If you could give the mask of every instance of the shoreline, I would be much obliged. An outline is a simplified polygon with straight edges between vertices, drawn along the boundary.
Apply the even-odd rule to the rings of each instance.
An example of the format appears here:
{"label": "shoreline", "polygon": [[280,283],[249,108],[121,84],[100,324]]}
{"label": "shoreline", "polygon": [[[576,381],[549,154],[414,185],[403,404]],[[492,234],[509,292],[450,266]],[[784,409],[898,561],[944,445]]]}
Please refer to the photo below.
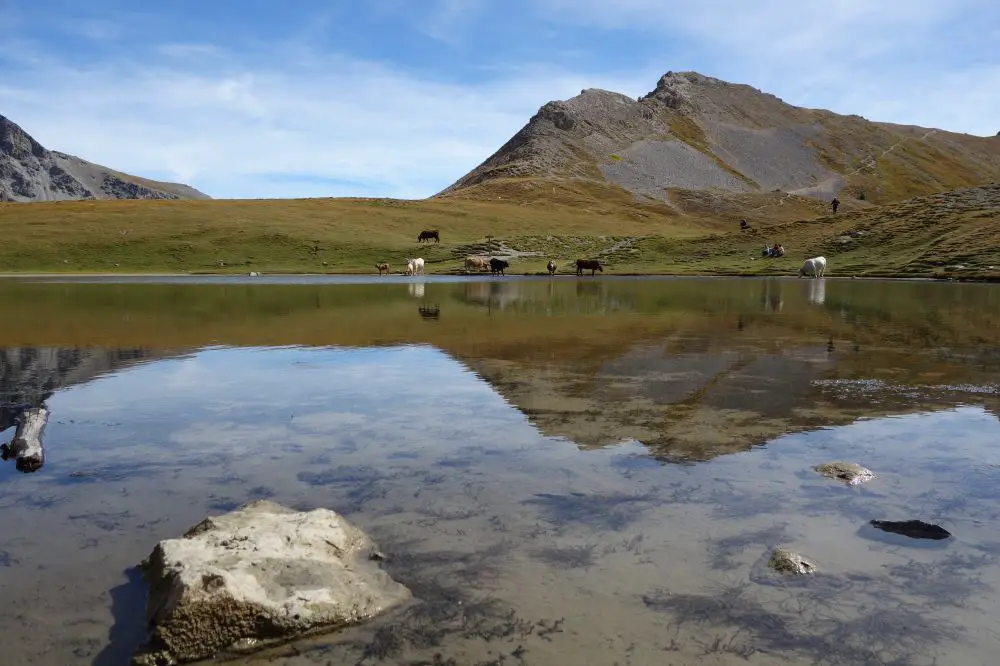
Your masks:
{"label": "shoreline", "polygon": [[[28,272],[21,273],[0,272],[0,280],[71,279],[92,279],[193,278],[243,278],[249,280],[260,278],[288,278],[299,277],[322,278],[404,278],[409,279],[425,277],[474,278],[494,278],[489,272],[471,273],[455,272],[429,273],[417,276],[407,276],[400,273],[381,275],[377,273],[345,272],[269,272],[250,277],[247,273],[215,272],[151,272],[147,273],[131,272]],[[652,273],[622,272],[592,276],[584,274],[583,278],[688,278],[692,279],[725,278],[759,279],[764,278],[795,279],[814,279],[790,274],[746,273]],[[888,275],[829,275],[822,278],[832,280],[881,280],[904,281],[1000,283],[1000,275],[976,275],[949,277],[939,276],[886,274]],[[547,272],[519,273],[509,272],[505,277],[521,278],[526,277],[550,277]],[[582,277],[572,273],[556,273],[555,278],[577,278]]]}

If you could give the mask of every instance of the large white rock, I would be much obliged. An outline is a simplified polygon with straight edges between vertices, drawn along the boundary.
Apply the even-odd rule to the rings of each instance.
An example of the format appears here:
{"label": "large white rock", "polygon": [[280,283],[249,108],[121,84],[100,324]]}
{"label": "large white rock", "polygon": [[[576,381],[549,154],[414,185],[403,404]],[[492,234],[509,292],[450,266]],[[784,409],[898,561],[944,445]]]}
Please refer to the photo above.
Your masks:
{"label": "large white rock", "polygon": [[375,544],[363,533],[334,511],[319,509],[298,513],[268,500],[260,500],[245,505],[228,514],[205,519],[180,538],[161,541],[141,566],[151,586],[147,608],[151,634],[149,643],[136,654],[132,663],[145,666],[178,664],[208,658],[227,651],[252,651],[310,633],[317,633],[365,621],[410,598],[410,591],[379,568]]}

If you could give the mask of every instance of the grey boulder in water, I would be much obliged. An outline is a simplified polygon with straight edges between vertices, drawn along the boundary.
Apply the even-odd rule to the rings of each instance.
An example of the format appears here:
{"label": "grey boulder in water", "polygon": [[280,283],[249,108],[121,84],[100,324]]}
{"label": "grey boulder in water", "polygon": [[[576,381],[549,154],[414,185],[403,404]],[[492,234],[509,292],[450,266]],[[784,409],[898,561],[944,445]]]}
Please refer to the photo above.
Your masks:
{"label": "grey boulder in water", "polygon": [[232,652],[251,652],[308,634],[323,632],[363,622],[411,598],[410,591],[379,568],[380,556],[370,538],[333,511],[322,509],[297,512],[263,499],[245,505],[228,514],[207,518],[192,528],[181,538],[161,541],[141,567],[150,585],[147,612],[151,634],[149,643],[132,658],[136,666],[156,666],[197,661]]}
{"label": "grey boulder in water", "polygon": [[806,575],[815,573],[817,568],[814,562],[798,553],[782,547],[775,547],[768,562],[768,566],[775,571],[783,574],[800,575]]}
{"label": "grey boulder in water", "polygon": [[855,463],[843,462],[831,462],[825,463],[814,468],[815,471],[826,477],[841,481],[851,486],[863,484],[877,477],[872,470]]}

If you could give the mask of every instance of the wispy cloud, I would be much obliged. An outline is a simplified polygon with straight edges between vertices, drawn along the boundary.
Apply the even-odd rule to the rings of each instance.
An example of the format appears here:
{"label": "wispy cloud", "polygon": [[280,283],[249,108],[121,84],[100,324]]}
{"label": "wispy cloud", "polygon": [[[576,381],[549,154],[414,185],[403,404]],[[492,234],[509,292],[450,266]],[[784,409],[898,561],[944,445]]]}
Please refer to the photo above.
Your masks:
{"label": "wispy cloud", "polygon": [[[82,67],[55,59],[23,59],[20,64],[26,84],[0,83],[7,113],[47,146],[125,171],[192,183],[217,196],[253,197],[291,194],[302,183],[267,183],[267,175],[309,176],[313,183],[302,186],[302,195],[372,194],[330,183],[367,181],[382,194],[417,198],[441,189],[497,149],[543,103],[553,97],[568,97],[595,83],[618,89],[635,84],[626,77],[581,75],[540,67],[514,78],[469,85],[439,83],[379,64],[342,56],[315,54],[292,70],[244,65],[238,56],[214,46],[170,44],[157,49],[170,58],[153,64],[110,60]],[[213,65],[199,57],[195,69],[187,58],[200,53],[211,55]]]}
{"label": "wispy cloud", "polygon": [[[233,2],[207,4],[196,22],[187,11],[195,3],[184,0],[137,19],[128,3],[108,0],[90,4],[82,17],[68,0],[58,0],[61,12],[42,12],[29,3],[0,0],[5,16],[24,28],[0,43],[0,112],[20,123],[46,146],[139,175],[188,182],[217,197],[378,195],[422,197],[442,189],[494,152],[546,101],[570,97],[587,87],[609,88],[635,97],[649,91],[663,71],[689,69],[758,87],[793,103],[888,120],[993,135],[998,128],[995,110],[1000,107],[1000,60],[995,47],[1000,11],[990,0],[835,1],[822,4],[772,0],[749,3],[733,0],[623,0],[613,3],[597,0],[372,0],[362,6],[307,0],[282,10]],[[84,41],[62,39],[68,22]]]}

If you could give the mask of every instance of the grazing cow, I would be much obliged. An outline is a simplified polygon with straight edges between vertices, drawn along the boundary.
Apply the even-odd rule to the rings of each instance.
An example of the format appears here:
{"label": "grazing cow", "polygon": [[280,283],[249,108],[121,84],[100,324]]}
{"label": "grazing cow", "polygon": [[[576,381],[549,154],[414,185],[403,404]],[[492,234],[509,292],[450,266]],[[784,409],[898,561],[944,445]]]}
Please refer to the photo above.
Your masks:
{"label": "grazing cow", "polygon": [[404,274],[408,276],[414,275],[415,269],[415,265],[414,260],[410,259],[406,261],[404,270]]}
{"label": "grazing cow", "polygon": [[798,277],[808,276],[817,277],[823,277],[825,273],[825,269],[827,264],[826,258],[821,256],[805,260],[798,273]]}
{"label": "grazing cow", "polygon": [[491,272],[495,276],[498,272],[501,276],[505,275],[504,271],[509,267],[509,261],[495,258],[491,258],[489,261]]}
{"label": "grazing cow", "polygon": [[418,236],[418,242],[429,241],[430,239],[434,239],[436,243],[440,243],[439,230],[422,230]]}
{"label": "grazing cow", "polygon": [[547,269],[550,276],[554,274],[557,268],[556,264],[553,260],[549,260],[547,264]]}
{"label": "grazing cow", "polygon": [[379,262],[375,266],[379,272],[379,275],[383,275],[383,272],[388,275],[390,267],[388,263],[384,262]]}
{"label": "grazing cow", "polygon": [[468,256],[465,260],[465,270],[468,271],[475,269],[481,271],[488,269],[489,265],[486,258],[479,256]]}
{"label": "grazing cow", "polygon": [[599,271],[603,272],[603,268],[598,260],[590,260],[578,259],[576,262],[576,273],[579,277],[583,275],[583,271],[588,269],[592,271],[592,276],[595,275],[595,271]]}

